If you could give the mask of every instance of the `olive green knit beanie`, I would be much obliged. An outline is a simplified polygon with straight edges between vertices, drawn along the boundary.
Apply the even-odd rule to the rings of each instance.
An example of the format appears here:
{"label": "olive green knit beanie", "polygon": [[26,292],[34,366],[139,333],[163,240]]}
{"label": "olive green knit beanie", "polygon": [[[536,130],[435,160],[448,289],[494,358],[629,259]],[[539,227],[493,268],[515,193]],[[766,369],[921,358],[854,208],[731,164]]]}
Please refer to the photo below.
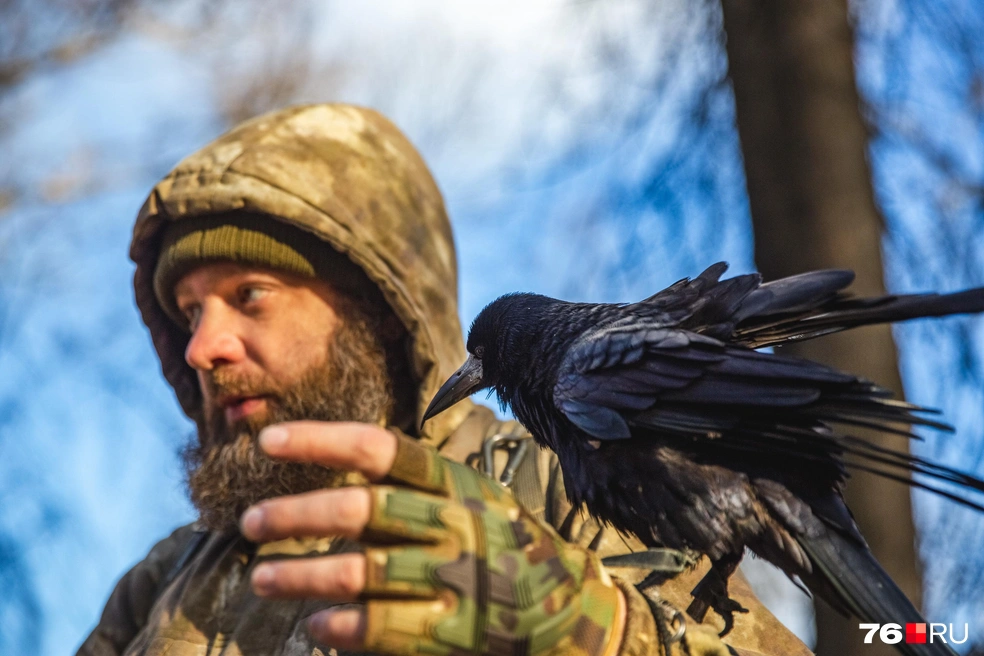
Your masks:
{"label": "olive green knit beanie", "polygon": [[369,280],[363,271],[348,258],[314,235],[268,215],[243,212],[187,218],[170,223],[164,230],[154,277],[154,290],[161,307],[179,326],[186,327],[186,322],[175,304],[174,287],[182,277],[196,267],[206,263],[228,261],[244,265],[258,266],[286,272],[303,277],[319,278],[328,282],[336,289],[356,298],[381,297],[379,290]]}

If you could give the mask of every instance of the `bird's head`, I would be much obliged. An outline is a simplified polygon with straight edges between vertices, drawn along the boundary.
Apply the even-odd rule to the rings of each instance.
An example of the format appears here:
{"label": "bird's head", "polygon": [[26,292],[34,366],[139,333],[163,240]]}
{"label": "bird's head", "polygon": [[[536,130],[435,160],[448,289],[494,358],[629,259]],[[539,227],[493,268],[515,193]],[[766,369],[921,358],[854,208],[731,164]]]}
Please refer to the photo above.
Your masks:
{"label": "bird's head", "polygon": [[424,414],[425,421],[478,391],[491,388],[496,390],[503,401],[503,391],[514,386],[526,373],[533,359],[533,350],[537,326],[543,318],[543,310],[559,301],[538,295],[522,293],[502,296],[485,307],[475,319],[470,329],[466,345],[468,356],[464,364],[442,385]]}

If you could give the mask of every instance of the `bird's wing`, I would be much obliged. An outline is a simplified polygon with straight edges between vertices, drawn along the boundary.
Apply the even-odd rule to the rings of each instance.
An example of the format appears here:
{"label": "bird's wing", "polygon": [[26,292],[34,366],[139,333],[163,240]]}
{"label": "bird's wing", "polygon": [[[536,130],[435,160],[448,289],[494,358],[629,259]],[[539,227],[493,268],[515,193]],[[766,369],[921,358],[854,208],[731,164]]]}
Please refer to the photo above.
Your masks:
{"label": "bird's wing", "polygon": [[559,369],[554,391],[554,403],[576,426],[597,439],[623,439],[631,436],[629,424],[643,421],[653,428],[713,432],[730,428],[728,415],[712,411],[724,408],[786,408],[806,405],[819,399],[823,386],[856,382],[854,377],[812,362],[729,346],[714,338],[688,331],[633,321],[601,328],[588,333],[570,348]]}
{"label": "bird's wing", "polygon": [[642,322],[656,322],[671,326],[684,326],[696,331],[718,337],[728,337],[734,329],[734,316],[746,298],[761,286],[761,277],[757,274],[748,274],[721,281],[720,277],[727,269],[727,263],[720,262],[711,266],[694,279],[684,279],[657,293],[636,303],[628,304],[624,310]]}
{"label": "bird's wing", "polygon": [[842,270],[824,270],[810,272],[763,283],[760,274],[746,274],[723,280],[719,279],[727,268],[726,263],[718,262],[693,279],[684,279],[643,300],[625,307],[625,311],[643,320],[661,320],[667,325],[730,341],[738,326],[743,334],[753,330],[775,333],[775,324],[789,322],[790,317],[823,314],[818,309],[844,300],[848,296],[841,291],[855,278],[853,272]]}
{"label": "bird's wing", "polygon": [[572,345],[562,361],[553,390],[555,406],[578,428],[598,440],[616,440],[646,435],[678,440],[715,458],[749,455],[759,458],[806,460],[839,473],[845,465],[918,486],[977,509],[984,507],[929,484],[908,478],[908,471],[940,481],[984,492],[984,480],[902,451],[888,449],[853,435],[837,426],[869,428],[913,438],[917,437],[905,426],[922,425],[951,431],[951,427],[922,416],[930,410],[890,398],[891,393],[869,382],[810,361],[733,346],[702,334],[643,323],[630,317],[620,322],[592,330]]}

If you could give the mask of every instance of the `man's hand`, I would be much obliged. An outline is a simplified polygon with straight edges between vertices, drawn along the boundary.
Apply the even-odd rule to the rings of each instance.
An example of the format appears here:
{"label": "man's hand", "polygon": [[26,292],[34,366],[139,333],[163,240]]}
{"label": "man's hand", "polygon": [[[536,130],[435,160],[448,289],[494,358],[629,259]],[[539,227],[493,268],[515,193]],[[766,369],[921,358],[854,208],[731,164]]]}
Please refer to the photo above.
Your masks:
{"label": "man's hand", "polygon": [[531,517],[501,485],[463,465],[446,460],[432,449],[369,424],[296,422],[269,427],[261,433],[260,445],[271,457],[360,472],[374,485],[324,490],[265,501],[246,510],[241,520],[242,533],[250,540],[264,542],[292,537],[337,536],[359,539],[365,552],[257,564],[251,579],[257,595],[281,598],[317,598],[341,602],[364,601],[365,607],[323,610],[310,618],[309,629],[315,638],[336,648],[392,654],[508,653],[537,654],[571,653],[607,655],[617,652],[625,622],[625,600],[593,553],[565,542],[549,526]]}

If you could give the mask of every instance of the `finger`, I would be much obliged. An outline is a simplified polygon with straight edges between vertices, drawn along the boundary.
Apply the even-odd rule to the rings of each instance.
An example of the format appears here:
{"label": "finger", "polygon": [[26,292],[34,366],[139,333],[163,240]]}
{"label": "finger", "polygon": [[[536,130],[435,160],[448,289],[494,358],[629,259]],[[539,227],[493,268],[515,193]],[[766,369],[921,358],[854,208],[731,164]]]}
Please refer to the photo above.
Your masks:
{"label": "finger", "polygon": [[264,562],[257,565],[251,574],[251,584],[254,592],[257,596],[286,599],[318,598],[342,602],[356,600],[364,590],[366,578],[366,558],[361,554],[339,554],[329,556]]}
{"label": "finger", "polygon": [[391,541],[396,538],[433,544],[449,540],[448,528],[455,532],[463,523],[467,530],[472,530],[473,522],[471,513],[464,505],[451,503],[446,498],[399,486],[374,485],[366,488],[371,498],[371,517],[361,538],[363,542]]}
{"label": "finger", "polygon": [[448,462],[433,449],[405,437],[400,437],[397,442],[394,460],[389,471],[389,479],[429,492],[444,496],[451,496],[453,491],[448,470]]}
{"label": "finger", "polygon": [[449,497],[456,500],[473,501],[481,503],[492,500],[502,500],[509,495],[505,488],[490,478],[482,475],[464,464],[452,462],[443,457],[433,448],[404,436],[398,438],[395,457],[388,475],[388,480],[396,482],[441,496]]}
{"label": "finger", "polygon": [[337,536],[356,538],[360,536],[371,516],[371,502],[369,490],[361,487],[348,487],[328,490],[321,490],[295,495],[265,500],[247,509],[240,519],[241,532],[248,539],[255,542],[265,542],[292,537],[316,536],[320,537]]}
{"label": "finger", "polygon": [[438,593],[438,587],[448,583],[439,575],[440,568],[460,556],[460,550],[445,546],[433,547],[411,547],[367,548],[365,552],[365,578],[363,598],[383,597],[388,598],[435,598]]}
{"label": "finger", "polygon": [[355,652],[363,651],[366,623],[366,614],[364,610],[358,609],[329,609],[314,614],[308,620],[308,631],[317,641],[340,650]]}
{"label": "finger", "polygon": [[440,598],[431,600],[369,601],[366,605],[363,628],[362,650],[371,653],[411,655],[448,653],[447,644],[438,644],[435,628],[440,625],[450,630],[440,637],[446,638],[450,635],[456,635],[456,642],[460,650],[451,649],[451,653],[478,653],[470,638],[471,631],[459,632],[463,628],[448,626],[445,621],[460,608],[460,603],[451,591],[445,589]]}
{"label": "finger", "polygon": [[360,472],[373,481],[379,480],[389,472],[396,457],[397,439],[393,433],[375,425],[359,423],[302,421],[278,424],[265,428],[259,435],[260,445],[267,454],[278,459],[319,464],[327,467]]}

